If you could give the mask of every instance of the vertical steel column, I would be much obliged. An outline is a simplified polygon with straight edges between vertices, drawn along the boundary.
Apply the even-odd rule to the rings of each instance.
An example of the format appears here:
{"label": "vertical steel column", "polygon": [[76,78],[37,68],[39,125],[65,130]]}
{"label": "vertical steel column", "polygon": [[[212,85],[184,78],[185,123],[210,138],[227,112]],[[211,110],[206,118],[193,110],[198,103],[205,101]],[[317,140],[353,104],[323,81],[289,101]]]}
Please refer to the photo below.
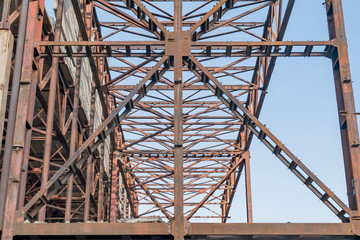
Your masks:
{"label": "vertical steel column", "polygon": [[125,208],[123,190],[123,184],[121,174],[119,174],[118,185],[118,201],[119,217],[122,218],[126,218],[124,217],[125,215]]}
{"label": "vertical steel column", "polygon": [[98,200],[97,219],[98,223],[99,221],[103,221],[103,216],[104,192],[104,151],[104,143],[103,143],[99,146],[101,146],[100,158],[99,167],[99,181]]}
{"label": "vertical steel column", "polygon": [[123,199],[124,204],[123,209],[123,214],[124,218],[129,218],[129,212],[130,214],[129,207],[129,203],[128,205],[126,190],[124,189],[122,189]]}
{"label": "vertical steel column", "polygon": [[[42,178],[41,185],[42,187],[47,184],[49,173],[50,160],[51,154],[52,142],[53,126],[55,110],[56,88],[59,76],[58,77],[59,58],[52,56],[52,73],[50,83],[47,117],[46,126],[45,143],[43,161]],[[60,41],[61,34],[62,20],[64,0],[58,0],[57,10],[56,15],[56,23],[55,28],[54,41]],[[45,206],[40,209],[38,216],[38,221],[45,221],[45,214],[46,208]],[[56,53],[60,52],[60,47],[55,45],[52,52]]]}
{"label": "vertical steel column", "polygon": [[[91,188],[92,176],[93,172],[92,169],[93,157],[94,156],[90,155],[87,160],[86,165],[86,180],[85,193],[84,216],[84,222],[90,221],[89,220],[90,202],[91,192]],[[85,25],[88,39],[91,39],[92,13],[93,3],[91,2],[87,3],[87,1],[83,1],[84,6],[83,15]],[[100,111],[95,107],[96,95],[96,91],[97,93],[96,87],[95,80],[93,77],[92,86],[92,107],[91,105],[92,113],[92,119],[91,121],[89,130],[90,134],[93,133],[94,129],[94,119],[95,111]],[[102,94],[100,93],[98,92],[98,94]]]}
{"label": "vertical steel column", "polygon": [[329,34],[330,38],[335,40],[336,47],[330,54],[332,59],[336,93],[341,135],[343,153],[346,175],[348,194],[349,205],[352,210],[359,210],[360,204],[360,167],[359,163],[360,159],[360,149],[359,136],[355,108],[355,104],[352,86],[352,82],[350,72],[346,38],[342,6],[341,0],[334,0],[326,2],[326,7],[328,19]]}
{"label": "vertical steel column", "polygon": [[[31,68],[33,66],[33,62],[29,58],[27,65],[25,64],[26,55],[31,55],[39,69],[33,71],[32,76],[29,75],[28,71],[23,70],[24,74],[22,75],[22,79],[27,77],[30,78],[31,76],[31,82],[28,90],[29,92],[29,96],[27,104],[27,114],[26,121],[28,125],[26,129],[23,153],[22,167],[20,185],[19,193],[18,208],[20,209],[24,204],[27,181],[28,164],[29,160],[31,142],[32,132],[33,118],[36,100],[36,94],[37,86],[39,81],[42,77],[44,60],[40,58],[40,55],[34,57],[34,50],[37,50],[39,54],[44,47],[35,47],[36,41],[40,41],[42,38],[42,27],[43,23],[44,3],[45,0],[39,0],[38,3],[39,13],[39,17],[34,16],[34,20],[37,24],[33,41],[26,41],[29,47],[25,46],[25,50],[24,51],[25,55],[23,65],[23,67]],[[19,98],[24,97],[20,90],[20,94]],[[27,30],[27,33],[30,35],[32,30]],[[31,6],[35,4],[32,1]],[[25,122],[20,124],[26,124]],[[28,11],[31,12],[31,9]]]}
{"label": "vertical steel column", "polygon": [[10,10],[11,4],[11,0],[4,0],[3,3],[2,15],[0,29],[9,29],[10,27],[9,23],[8,22],[8,18]]}
{"label": "vertical steel column", "polygon": [[[84,212],[84,222],[87,222],[89,219],[90,199],[91,192],[90,191],[91,172],[91,168],[93,157],[91,154],[87,159],[86,164],[86,182],[85,191]],[[92,84],[91,99],[90,115],[89,130],[89,134],[92,134],[94,131],[94,123],[95,111],[97,110],[95,106],[96,97],[96,93],[95,84],[93,80]]]}
{"label": "vertical steel column", "polygon": [[35,41],[35,35],[37,26],[39,9],[39,3],[36,1],[32,1],[29,5],[28,19],[26,29],[26,39],[24,47],[23,63],[19,90],[19,96],[17,104],[17,111],[15,124],[14,135],[10,165],[10,168],[8,184],[6,195],[4,214],[3,229],[1,239],[4,240],[11,240],[13,237],[13,233],[15,221],[15,215],[19,198],[19,190],[21,175],[21,167],[22,163],[26,128],[26,122],[28,110],[28,105],[31,82],[35,74],[33,68],[33,61]]}
{"label": "vertical steel column", "polygon": [[86,169],[87,169],[86,174],[86,181],[85,196],[84,215],[84,222],[90,221],[89,220],[90,202],[91,192],[92,178],[93,172],[92,168],[93,164],[93,157],[94,156],[90,155],[87,160]]}
{"label": "vertical steel column", "polygon": [[250,154],[246,154],[245,159],[245,175],[246,193],[246,203],[247,211],[247,221],[248,223],[252,223],[253,222],[252,207],[252,195],[251,190],[250,171]]}
{"label": "vertical steel column", "polygon": [[118,182],[119,173],[118,156],[119,154],[117,150],[115,150],[114,152],[113,150],[112,163],[111,180],[111,184],[110,203],[110,222],[112,223],[116,222],[117,215],[118,209],[117,205],[118,199]]}
{"label": "vertical steel column", "polygon": [[18,96],[22,67],[24,45],[25,43],[25,36],[27,21],[29,2],[29,0],[23,0],[22,3],[21,13],[19,23],[18,35],[17,40],[15,57],[15,61],[14,65],[15,67],[12,80],[11,95],[9,106],[7,130],[6,135],[6,139],[4,149],[2,169],[0,191],[0,227],[2,227],[3,223],[6,194],[7,192],[8,182],[10,167],[10,160],[12,152],[12,148],[14,133],[16,116],[16,112]]}
{"label": "vertical steel column", "polygon": [[[81,73],[81,65],[82,59],[78,57],[76,64],[76,74],[75,85],[74,94],[73,111],[73,115],[71,129],[70,151],[69,156],[73,155],[76,150],[76,144],[78,137],[78,124],[79,102],[80,85]],[[73,186],[74,174],[71,174],[67,182],[66,202],[65,213],[65,222],[70,222],[71,218],[71,214],[72,196]],[[78,49],[81,51],[81,48]]]}
{"label": "vertical steel column", "polygon": [[174,0],[174,27],[176,47],[174,57],[174,213],[175,217],[172,232],[175,240],[182,240],[184,237],[184,227],[183,204],[183,95],[182,68],[183,64],[182,55],[183,54],[182,47],[182,0]]}

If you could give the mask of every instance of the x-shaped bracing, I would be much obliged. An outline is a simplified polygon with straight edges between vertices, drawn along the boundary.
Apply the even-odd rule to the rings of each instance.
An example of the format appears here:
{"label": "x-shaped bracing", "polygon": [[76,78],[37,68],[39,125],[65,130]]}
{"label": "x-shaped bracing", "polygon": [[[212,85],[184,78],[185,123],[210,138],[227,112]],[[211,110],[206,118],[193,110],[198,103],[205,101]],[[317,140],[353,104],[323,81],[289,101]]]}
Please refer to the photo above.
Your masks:
{"label": "x-shaped bracing", "polygon": [[[201,81],[222,103],[226,105],[241,122],[278,158],[328,207],[333,212],[344,222],[348,222],[349,220],[346,214],[351,215],[350,209],[317,177],[273,134],[245,107],[219,82],[209,70],[204,67],[193,55],[189,55],[184,61],[190,61],[194,64],[190,69]],[[85,161],[97,148],[116,127],[120,122],[146,94],[156,83],[163,74],[168,70],[169,62],[168,56],[163,56],[156,64],[136,86],[122,102],[106,119],[87,140],[79,148],[68,160],[26,205],[22,209],[28,218],[33,219],[41,207],[66,184],[67,180]],[[203,204],[228,177],[230,173],[238,167],[241,162],[239,160],[229,171],[207,194],[201,202],[185,217],[189,220]],[[165,209],[162,209],[163,213],[168,217]],[[165,65],[161,71],[157,70],[163,65]],[[40,200],[39,204],[34,208],[32,207]],[[157,207],[161,208],[157,202]],[[60,179],[63,174],[66,175]],[[80,160],[77,159],[81,156]]]}
{"label": "x-shaped bracing", "polygon": [[[146,94],[151,88],[167,70],[168,64],[165,64],[161,72],[158,71],[159,67],[164,64],[168,57],[167,56],[163,56],[138,84],[129,94],[119,106],[113,110],[113,111],[105,120],[91,135],[52,177],[22,209],[29,219],[33,219],[38,212],[50,199],[54,195],[66,184],[67,180],[86,160],[97,148],[100,144],[104,142],[106,138],[120,123],[120,122]],[[39,204],[29,212],[29,210],[40,200]],[[59,178],[68,170],[64,177]],[[150,83],[146,84],[150,79]],[[80,156],[81,158],[77,161]]]}

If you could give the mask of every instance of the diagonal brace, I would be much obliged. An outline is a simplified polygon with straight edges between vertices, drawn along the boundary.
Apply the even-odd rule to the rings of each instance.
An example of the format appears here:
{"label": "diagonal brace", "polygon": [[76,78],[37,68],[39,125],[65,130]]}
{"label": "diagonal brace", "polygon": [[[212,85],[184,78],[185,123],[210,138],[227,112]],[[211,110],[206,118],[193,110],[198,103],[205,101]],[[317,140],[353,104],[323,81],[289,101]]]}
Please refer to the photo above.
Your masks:
{"label": "diagonal brace", "polygon": [[186,218],[188,220],[197,212],[199,208],[203,206],[204,204],[214,193],[229,177],[238,167],[244,160],[245,159],[244,155],[250,153],[247,151],[243,153],[242,153],[240,157],[241,157],[229,170],[222,178],[211,190],[202,200],[189,214]]}
{"label": "diagonal brace", "polygon": [[[119,106],[113,110],[113,111],[105,120],[78,149],[54,175],[23,208],[22,210],[27,213],[34,204],[40,200],[40,202],[36,208],[27,216],[33,218],[39,209],[55,194],[61,189],[71,175],[76,171],[76,167],[79,167],[88,157],[91,153],[97,149],[97,148],[115,128],[119,123],[132,109],[135,103],[139,102],[141,98],[146,94],[141,90],[145,88],[145,92],[148,90],[157,82],[153,80],[146,86],[146,82],[152,77],[163,63],[167,60],[167,56],[163,56],[152,69],[146,75],[139,83],[129,94]],[[60,177],[67,169],[71,170],[60,180]],[[82,153],[83,155],[77,163],[75,161]],[[44,194],[53,186],[55,187],[46,195]],[[117,117],[121,110],[124,110],[118,118]],[[135,100],[132,98],[137,95]]]}
{"label": "diagonal brace", "polygon": [[[157,201],[156,197],[152,194],[146,184],[144,183],[130,170],[120,161],[120,163],[123,169],[124,170],[130,174],[140,186],[154,203],[161,211],[166,217],[167,219],[171,219],[171,217],[167,210],[163,207],[161,203]],[[166,174],[165,176],[167,176]]]}
{"label": "diagonal brace", "polygon": [[[218,97],[249,129],[262,142],[303,182],[322,202],[344,222],[348,222],[349,220],[345,215],[346,213],[350,215],[352,211],[314,174],[277,138],[244,106],[210,73],[193,55],[188,56],[191,60],[202,73],[202,74],[197,71],[197,69],[194,69],[194,73],[201,78],[203,83],[215,94],[216,91]],[[243,115],[236,109],[240,109],[244,115]],[[210,81],[214,84],[213,85],[209,83]]]}
{"label": "diagonal brace", "polygon": [[159,130],[154,133],[143,137],[125,146],[124,149],[128,148],[132,146],[148,139],[156,136],[161,133],[170,129],[173,128],[173,125],[171,125],[167,127]]}

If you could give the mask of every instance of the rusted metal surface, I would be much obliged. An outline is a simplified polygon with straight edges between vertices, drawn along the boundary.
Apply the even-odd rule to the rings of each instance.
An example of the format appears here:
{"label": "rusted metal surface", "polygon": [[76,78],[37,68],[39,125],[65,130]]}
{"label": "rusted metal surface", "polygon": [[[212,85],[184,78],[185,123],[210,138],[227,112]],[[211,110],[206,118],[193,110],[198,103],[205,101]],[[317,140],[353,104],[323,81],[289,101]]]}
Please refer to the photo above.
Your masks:
{"label": "rusted metal surface", "polygon": [[[242,223],[229,223],[225,224],[217,223],[190,223],[190,229],[189,236],[204,236],[208,235],[233,236],[282,236],[310,236],[314,237],[319,236],[352,236],[353,234],[349,223],[345,224],[337,223],[324,224],[320,223],[254,223],[250,224]],[[94,223],[72,224],[61,224],[23,224],[18,227],[17,235],[22,236],[71,236],[75,235],[82,236],[111,236],[134,235],[168,235],[168,223]]]}
{"label": "rusted metal surface", "polygon": [[[46,126],[45,141],[42,172],[41,186],[45,186],[49,178],[50,158],[52,145],[53,133],[53,128],[55,112],[56,96],[57,86],[59,75],[58,76],[59,62],[59,57],[52,57],[52,64],[51,68],[52,70],[50,79],[48,103]],[[64,0],[60,0],[57,5],[56,20],[55,28],[54,33],[54,40],[59,41],[61,36],[62,22],[63,14]],[[40,210],[38,216],[38,221],[45,221],[45,216],[46,206],[43,206]],[[60,52],[60,47],[56,45],[53,49],[54,53]]]}
{"label": "rusted metal surface", "polygon": [[[28,1],[22,0],[21,13],[19,2],[5,1],[1,27],[10,29],[14,22],[20,21],[17,37],[17,42],[1,180],[0,210],[2,239],[10,240],[15,236],[102,236],[170,236],[178,240],[185,237],[238,236],[259,236],[352,237],[360,233],[358,207],[360,203],[359,170],[360,147],[344,28],[341,0],[326,1],[330,40],[318,41],[283,41],[295,1],[243,0],[195,1],[197,5],[184,0],[165,1],[127,0],[120,1],[86,0],[58,1],[54,27],[44,10],[44,0]],[[349,206],[341,200],[309,169],[259,119],[277,57],[327,57],[332,59],[338,106],[349,201]],[[250,172],[251,160],[250,147],[254,137],[262,143],[344,223],[336,224],[276,224],[254,223]],[[240,193],[246,196],[247,223],[227,224],[236,189],[244,171],[245,189]],[[126,219],[160,215],[164,223],[115,223]],[[189,223],[196,218],[219,219],[219,224]],[[69,35],[67,27],[74,31],[74,36]],[[35,224],[36,219],[47,223]],[[245,20],[253,15],[254,21]],[[86,223],[94,220],[103,223]]]}
{"label": "rusted metal surface", "polygon": [[192,223],[191,228],[190,235],[230,235],[234,236],[241,235],[259,235],[268,236],[275,235],[292,236],[296,235],[305,236],[320,236],[324,235],[333,236],[340,236],[353,235],[351,229],[350,224],[344,224],[334,223],[330,224],[308,223],[264,223],[240,224],[236,223],[218,224]]}
{"label": "rusted metal surface", "polygon": [[360,159],[359,134],[355,112],[355,103],[353,93],[351,76],[350,72],[345,31],[343,14],[341,1],[337,0],[326,3],[326,9],[328,18],[329,36],[332,39],[336,39],[337,48],[332,51],[330,55],[331,59],[332,59],[338,109],[344,160],[347,182],[349,206],[355,210],[359,210],[360,202],[359,194],[360,188],[360,176],[358,160]]}
{"label": "rusted metal surface", "polygon": [[70,235],[86,235],[90,236],[103,235],[107,236],[114,235],[170,235],[168,231],[168,223],[78,223],[76,224],[25,224],[19,225],[16,235],[23,236],[29,236],[33,235],[44,236],[56,236],[61,235],[65,236]]}
{"label": "rusted metal surface", "polygon": [[[10,166],[10,161],[12,149],[14,133],[16,115],[17,97],[19,89],[23,56],[23,50],[25,42],[25,35],[27,18],[28,6],[28,1],[24,0],[22,4],[22,9],[20,19],[20,27],[18,31],[18,36],[16,47],[19,51],[16,51],[15,60],[15,66],[13,74],[11,89],[12,94],[10,100],[8,118],[8,122],[6,134],[6,139],[4,149],[2,165],[1,183],[0,192],[0,226],[2,226],[6,199]],[[9,7],[7,3],[4,7]]]}

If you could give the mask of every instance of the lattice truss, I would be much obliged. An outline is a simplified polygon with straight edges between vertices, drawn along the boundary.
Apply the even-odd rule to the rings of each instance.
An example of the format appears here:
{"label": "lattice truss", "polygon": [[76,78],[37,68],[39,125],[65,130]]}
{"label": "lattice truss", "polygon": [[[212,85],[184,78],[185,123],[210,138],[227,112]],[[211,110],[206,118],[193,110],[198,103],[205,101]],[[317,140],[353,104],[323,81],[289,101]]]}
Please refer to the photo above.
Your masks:
{"label": "lattice truss", "polygon": [[[184,46],[184,51],[191,51],[191,56],[183,57],[183,74],[184,202],[184,215],[188,218],[221,218],[224,223],[227,219],[234,194],[244,167],[245,158],[243,154],[248,150],[254,133],[267,144],[272,151],[283,159],[284,163],[310,187],[313,179],[300,171],[295,161],[287,160],[281,154],[281,149],[273,142],[266,140],[266,134],[260,129],[249,130],[250,119],[241,112],[245,109],[252,115],[259,116],[269,80],[276,56],[326,56],[328,48],[325,43],[318,46],[307,45],[279,47],[265,44],[270,42],[282,40],[290,11],[292,1],[287,5],[281,1],[257,0],[223,0],[218,2],[210,1],[184,1],[182,22],[184,35],[188,40],[191,47]],[[112,80],[103,88],[121,103],[144,77],[151,72],[152,87],[141,88],[138,93],[141,100],[128,106],[132,111],[122,119],[121,124],[125,141],[121,149],[125,169],[129,172],[135,183],[129,188],[136,193],[140,216],[159,214],[170,219],[173,217],[174,191],[173,172],[174,168],[173,157],[174,134],[173,130],[174,114],[174,87],[173,57],[169,56],[171,40],[167,35],[174,31],[174,9],[173,2],[163,1],[111,1],[97,0],[95,6],[104,41],[141,41],[138,45],[112,46],[105,49],[107,55],[113,57],[108,61]],[[226,43],[230,39],[234,41],[253,41],[245,46]],[[319,196],[329,205],[327,194],[318,192]],[[248,212],[252,201],[248,195]],[[250,181],[247,186],[250,192]],[[336,214],[343,210],[337,209]]]}
{"label": "lattice truss", "polygon": [[[101,68],[98,73],[101,79],[106,78],[95,88],[105,94],[107,100],[111,98],[110,112],[101,125],[81,143],[74,153],[63,157],[67,161],[55,169],[47,185],[29,196],[23,209],[29,219],[34,218],[41,207],[62,193],[70,176],[79,172],[90,155],[96,158],[99,148],[108,136],[116,129],[117,145],[113,148],[115,165],[119,164],[121,181],[131,206],[133,217],[160,215],[164,219],[172,220],[174,216],[174,131],[175,122],[174,63],[179,47],[182,56],[183,128],[183,173],[184,215],[187,220],[194,218],[220,218],[223,223],[227,221],[233,198],[241,176],[245,178],[245,191],[237,193],[246,195],[248,223],[252,221],[251,188],[249,171],[249,150],[253,137],[257,138],[272,152],[327,206],[344,222],[348,221],[350,209],[327,187],[275,136],[258,120],[277,57],[331,57],[335,60],[337,53],[332,41],[304,41],[284,42],[283,38],[295,1],[258,0],[182,1],[182,28],[180,45],[174,34],[174,25],[179,23],[174,17],[174,1],[126,0],[122,1],[94,0],[86,14],[92,15],[92,28],[88,37],[80,30],[81,41],[41,41],[40,46],[63,46],[60,53],[53,53],[51,57],[79,57],[95,59]],[[327,6],[328,16],[332,16],[331,6]],[[90,209],[95,216],[95,206]],[[72,208],[83,207],[79,203]],[[37,117],[41,122],[41,112]],[[338,63],[334,60],[334,69]],[[79,191],[83,191],[80,182]]]}
{"label": "lattice truss", "polygon": [[[222,91],[208,82],[208,76],[189,58],[184,58],[183,74],[184,156],[184,214],[190,217],[221,218],[224,222],[228,216],[231,203],[244,165],[241,156],[246,149],[239,133],[242,123],[233,112],[230,105],[219,100]],[[174,95],[173,60],[170,56],[157,70],[153,77],[156,83],[134,107],[121,123],[125,141],[123,154],[127,169],[131,171],[136,183],[131,189],[136,192],[139,205],[139,216],[159,214],[168,218],[173,218],[174,190],[173,172],[174,168],[172,148],[174,144],[173,122],[174,118]],[[104,41],[129,41],[133,39],[141,41],[155,41],[141,46],[114,47],[106,52],[114,57],[109,62],[112,78],[107,87],[109,94],[122,101],[142,78],[150,71],[165,52],[164,46],[156,46],[156,41],[166,40],[164,31],[174,32],[174,22],[173,3],[148,1],[141,2],[131,1],[96,1],[96,6]],[[245,41],[271,41],[278,35],[278,2],[268,1],[222,1],[218,3],[209,1],[183,2],[183,31],[193,31],[191,38],[193,42],[220,41],[227,39],[241,39]],[[244,106],[252,112],[256,110],[260,91],[263,87],[268,60],[265,56],[257,59],[249,56],[263,55],[264,50],[258,46],[245,48],[238,46],[213,46],[209,44],[193,47],[191,52],[210,73],[215,78],[224,83],[224,87]],[[243,138],[246,131],[242,130]],[[195,212],[201,207],[201,211]]]}

